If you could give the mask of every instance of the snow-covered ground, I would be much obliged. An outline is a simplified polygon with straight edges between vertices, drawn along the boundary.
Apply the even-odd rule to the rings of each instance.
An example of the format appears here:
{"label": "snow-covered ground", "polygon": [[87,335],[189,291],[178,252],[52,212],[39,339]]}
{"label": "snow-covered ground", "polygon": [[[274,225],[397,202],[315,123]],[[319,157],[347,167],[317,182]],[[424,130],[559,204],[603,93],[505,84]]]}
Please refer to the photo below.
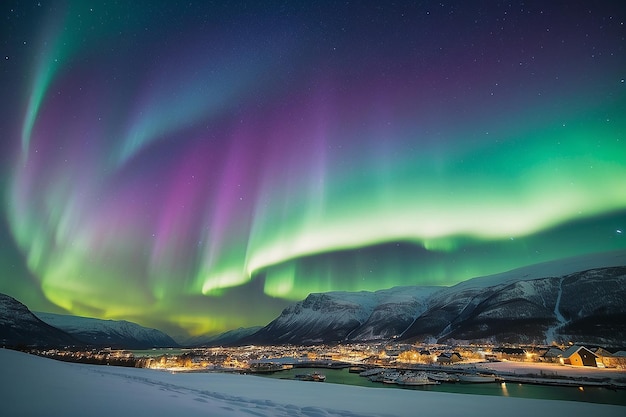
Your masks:
{"label": "snow-covered ground", "polygon": [[583,366],[562,365],[554,363],[521,362],[511,361],[503,361],[501,362],[486,362],[476,363],[471,365],[478,369],[486,372],[495,371],[498,373],[509,373],[522,375],[529,374],[539,374],[550,375],[573,378],[585,378],[607,379],[623,383],[626,379],[626,371],[621,369],[609,368],[602,368]]}
{"label": "snow-covered ground", "polygon": [[623,416],[626,407],[575,402],[483,396],[358,387],[325,383],[311,383],[271,379],[242,375],[197,373],[175,374],[153,370],[84,365],[58,362],[0,348],[0,394],[1,414],[8,416],[107,416],[159,417],[184,416],[310,416],[430,416],[530,416],[580,415]]}

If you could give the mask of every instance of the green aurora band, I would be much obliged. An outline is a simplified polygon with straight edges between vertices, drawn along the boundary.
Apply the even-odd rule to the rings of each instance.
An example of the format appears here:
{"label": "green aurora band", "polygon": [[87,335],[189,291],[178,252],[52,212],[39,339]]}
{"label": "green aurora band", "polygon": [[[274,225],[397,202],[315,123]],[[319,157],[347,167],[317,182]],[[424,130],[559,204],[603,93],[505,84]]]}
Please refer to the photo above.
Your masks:
{"label": "green aurora band", "polygon": [[[40,40],[27,89],[17,91],[24,106],[12,139],[4,209],[8,225],[6,254],[19,254],[25,267],[21,271],[4,255],[0,291],[15,295],[38,289],[24,300],[30,307],[104,318],[127,319],[166,330],[175,335],[218,332],[242,326],[266,324],[288,304],[312,292],[374,290],[400,285],[452,285],[470,278],[558,258],[626,248],[626,116],[623,27],[591,32],[597,26],[576,9],[546,34],[542,14],[510,17],[520,23],[497,42],[485,42],[480,51],[462,46],[445,16],[424,29],[443,28],[434,40],[418,32],[414,23],[399,25],[403,40],[393,37],[394,50],[362,41],[370,36],[370,27],[350,17],[354,11],[342,10],[338,18],[353,34],[335,41],[343,55],[329,57],[319,46],[316,29],[304,29],[300,22],[315,20],[306,13],[273,26],[271,13],[261,20],[234,12],[216,12],[207,31],[199,13],[164,9],[142,13],[139,6],[125,5],[108,10],[73,1],[66,9],[35,16],[32,37]],[[466,44],[477,45],[486,39],[490,26],[474,26],[470,7],[462,19]],[[592,57],[572,21],[581,23],[604,54]],[[398,30],[381,21],[375,24],[391,38]],[[517,48],[520,37],[526,39],[528,51]],[[426,17],[412,9],[418,20]]]}

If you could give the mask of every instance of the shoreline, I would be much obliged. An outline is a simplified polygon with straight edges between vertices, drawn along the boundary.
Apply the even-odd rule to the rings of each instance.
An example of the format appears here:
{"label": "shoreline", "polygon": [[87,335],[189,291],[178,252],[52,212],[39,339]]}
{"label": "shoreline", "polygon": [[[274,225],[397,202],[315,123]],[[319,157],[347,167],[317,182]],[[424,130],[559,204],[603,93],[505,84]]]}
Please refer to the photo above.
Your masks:
{"label": "shoreline", "polygon": [[273,374],[251,374],[264,379],[294,380],[297,373],[311,373],[317,370],[326,376],[326,384],[337,384],[358,386],[384,390],[408,390],[412,392],[447,393],[487,396],[559,400],[598,403],[626,406],[626,400],[623,395],[624,391],[600,386],[586,386],[582,387],[577,382],[567,386],[556,384],[551,385],[545,384],[535,384],[523,382],[504,381],[478,382],[474,383],[464,382],[442,382],[436,385],[408,386],[373,381],[369,378],[360,376],[357,372],[350,372],[346,369],[332,369],[324,370],[317,368],[295,368],[277,372]]}
{"label": "shoreline", "polygon": [[[495,383],[507,382],[549,386],[574,387],[595,387],[613,390],[626,390],[626,371],[617,369],[578,367],[567,365],[544,363],[535,363],[505,361],[501,362],[483,362],[461,363],[451,366],[416,364],[418,365],[380,366],[379,368],[392,369],[404,371],[423,371],[444,372],[451,375],[460,374],[475,374],[492,375],[496,377]],[[293,364],[294,368],[340,369],[349,366],[330,366],[326,363],[308,362],[304,364]],[[282,370],[271,371],[279,374]],[[250,372],[255,375],[263,372]],[[377,368],[376,366],[367,369]]]}
{"label": "shoreline", "polygon": [[[472,374],[493,375],[497,379],[492,383],[515,383],[559,387],[572,387],[581,389],[585,387],[604,388],[611,390],[626,390],[626,371],[614,369],[580,369],[566,365],[516,362],[476,362],[472,363],[458,364],[454,366],[429,365],[391,366],[381,367],[371,366],[367,368],[393,369],[403,371],[420,371],[443,372],[451,375],[462,374]],[[237,373],[254,375],[273,374],[279,374],[292,368],[267,371],[257,371],[229,369],[199,369],[169,368],[162,371],[181,373]],[[292,365],[294,369],[306,368],[315,369],[341,370],[350,367],[346,365],[330,365],[324,362],[306,362]],[[497,370],[488,365],[503,363]],[[461,382],[465,384],[469,382]]]}

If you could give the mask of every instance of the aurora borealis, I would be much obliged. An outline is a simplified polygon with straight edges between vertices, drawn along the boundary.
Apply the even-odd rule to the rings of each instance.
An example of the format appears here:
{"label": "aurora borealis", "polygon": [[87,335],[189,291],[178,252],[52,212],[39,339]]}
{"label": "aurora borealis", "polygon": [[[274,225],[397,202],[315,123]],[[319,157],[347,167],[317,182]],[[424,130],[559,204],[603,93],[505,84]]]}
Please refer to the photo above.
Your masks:
{"label": "aurora borealis", "polygon": [[135,321],[176,334],[199,334],[268,323],[290,302],[313,292],[336,290],[375,290],[400,285],[451,285],[473,277],[558,258],[626,248],[626,96],[625,9],[614,2],[538,2],[399,2],[271,1],[191,2],[18,1],[2,3],[1,209],[0,291],[18,297],[32,309]]}

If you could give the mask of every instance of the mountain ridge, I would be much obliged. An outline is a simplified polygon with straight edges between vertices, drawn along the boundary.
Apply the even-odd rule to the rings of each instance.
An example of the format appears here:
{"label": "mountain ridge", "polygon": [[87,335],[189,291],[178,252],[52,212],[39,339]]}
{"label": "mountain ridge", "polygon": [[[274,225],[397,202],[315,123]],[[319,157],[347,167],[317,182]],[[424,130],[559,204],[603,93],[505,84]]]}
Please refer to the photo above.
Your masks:
{"label": "mountain ridge", "polygon": [[[488,343],[550,343],[572,339],[600,343],[623,343],[626,337],[626,291],[626,251],[614,251],[546,262],[484,277],[479,277],[448,287],[399,287],[376,291],[312,293],[304,299],[289,306],[274,320],[254,334],[240,340],[238,344],[308,344],[370,341],[391,339],[435,342],[458,341],[480,341]],[[575,310],[576,305],[584,305],[583,309]],[[388,296],[383,303],[382,295]]]}
{"label": "mountain ridge", "polygon": [[10,296],[0,293],[0,343],[4,346],[29,346],[54,347],[78,344],[80,342],[67,333],[59,329],[44,322],[37,317],[22,303]]}
{"label": "mountain ridge", "polygon": [[[405,286],[373,291],[311,293],[304,299],[285,308],[279,316],[263,327],[234,329],[218,335],[189,338],[185,346],[200,346],[259,344],[308,344],[396,340],[410,342],[546,343],[572,341],[622,345],[626,339],[626,251],[615,251],[552,261],[528,266],[497,274],[471,279],[452,286]],[[179,346],[172,338],[159,330],[146,328],[132,322],[108,320],[44,313],[33,313],[23,304],[7,295],[0,294],[0,341],[5,345],[88,345],[135,349]]]}
{"label": "mountain ridge", "polygon": [[148,328],[126,320],[107,320],[78,316],[39,312],[34,312],[35,316],[52,326],[60,329],[87,345],[131,349],[143,349],[157,347],[177,347],[178,345],[170,336],[156,329]]}
{"label": "mountain ridge", "polygon": [[201,335],[179,339],[179,345],[187,347],[204,347],[227,346],[260,330],[264,326],[254,326],[252,327],[242,327],[230,330],[217,334]]}

